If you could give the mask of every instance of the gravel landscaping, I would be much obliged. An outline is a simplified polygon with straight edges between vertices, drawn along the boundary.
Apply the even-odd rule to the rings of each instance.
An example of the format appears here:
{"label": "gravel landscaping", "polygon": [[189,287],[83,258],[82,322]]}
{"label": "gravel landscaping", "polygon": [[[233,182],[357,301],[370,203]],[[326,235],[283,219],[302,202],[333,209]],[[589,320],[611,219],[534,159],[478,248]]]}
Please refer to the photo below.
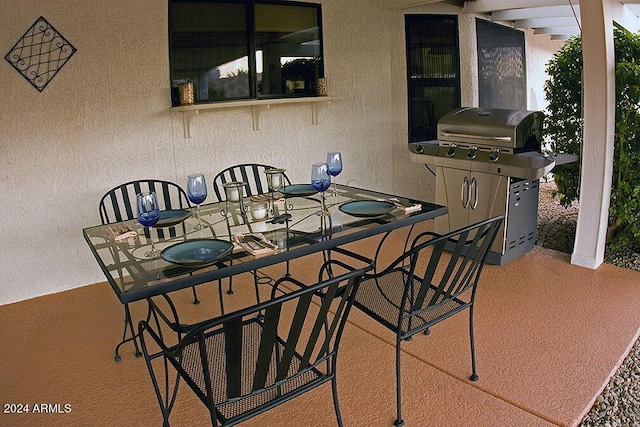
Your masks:
{"label": "gravel landscaping", "polygon": [[[640,341],[637,341],[621,367],[617,371],[596,401],[590,411],[580,424],[581,427],[593,427],[597,426],[614,427],[640,426]],[[562,207],[551,195],[555,189],[555,183],[541,180],[539,204],[537,245],[569,253],[573,250],[578,209],[580,205],[576,202],[567,208]],[[605,262],[622,267],[640,271],[640,245],[634,244],[605,255]]]}

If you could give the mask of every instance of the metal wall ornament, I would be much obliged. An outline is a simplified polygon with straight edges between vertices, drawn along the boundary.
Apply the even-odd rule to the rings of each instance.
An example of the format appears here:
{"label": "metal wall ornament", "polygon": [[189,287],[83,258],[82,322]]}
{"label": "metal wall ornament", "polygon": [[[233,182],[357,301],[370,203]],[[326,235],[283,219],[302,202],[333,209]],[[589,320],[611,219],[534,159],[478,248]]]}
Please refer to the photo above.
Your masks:
{"label": "metal wall ornament", "polygon": [[5,59],[41,93],[47,85],[66,63],[76,51],[76,48],[59,33],[42,15],[33,24],[6,55]]}

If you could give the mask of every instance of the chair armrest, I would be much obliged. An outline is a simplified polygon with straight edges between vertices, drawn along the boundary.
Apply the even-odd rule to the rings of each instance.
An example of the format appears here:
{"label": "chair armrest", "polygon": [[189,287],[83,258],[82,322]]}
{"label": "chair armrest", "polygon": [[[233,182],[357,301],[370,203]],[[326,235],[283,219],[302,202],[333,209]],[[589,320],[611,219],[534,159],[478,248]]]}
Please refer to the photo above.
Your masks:
{"label": "chair armrest", "polygon": [[[320,268],[318,274],[318,282],[332,279],[356,271],[361,270],[365,273],[373,269],[373,260],[343,248],[335,248],[330,251],[349,257],[346,259],[330,259],[324,262]],[[283,284],[291,284],[300,289],[308,288],[310,286],[290,276],[286,276],[279,279],[275,282],[272,289],[271,298],[274,298],[279,286]],[[351,260],[356,261],[360,266],[356,266],[346,263]],[[340,295],[343,290],[341,287],[336,296]],[[324,297],[324,293],[318,293],[319,296]]]}
{"label": "chair armrest", "polygon": [[[177,333],[186,333],[193,326],[180,323],[176,307],[168,294],[162,294],[158,296],[147,298],[148,306],[147,322],[149,321],[151,316],[153,315],[158,325],[160,319],[173,331]],[[170,314],[165,313],[163,310],[155,300],[157,298],[162,298],[167,304]]]}

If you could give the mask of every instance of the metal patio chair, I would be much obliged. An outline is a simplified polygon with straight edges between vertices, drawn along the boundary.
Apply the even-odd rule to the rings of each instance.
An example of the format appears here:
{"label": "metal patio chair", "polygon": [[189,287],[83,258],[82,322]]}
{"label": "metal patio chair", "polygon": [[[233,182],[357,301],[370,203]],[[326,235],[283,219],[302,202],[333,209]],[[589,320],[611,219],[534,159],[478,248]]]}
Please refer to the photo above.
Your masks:
{"label": "metal patio chair", "polygon": [[[212,184],[214,192],[215,201],[221,202],[226,200],[223,184],[230,182],[238,181],[245,182],[244,189],[244,196],[248,197],[267,194],[269,190],[266,177],[265,170],[274,168],[275,167],[263,164],[251,163],[245,163],[228,167],[217,174],[214,178]],[[258,292],[258,284],[269,278],[261,278],[256,271],[253,271],[256,290],[256,295]],[[233,294],[232,280],[230,277],[227,293]],[[285,173],[283,176],[285,185],[290,185],[291,182]],[[287,273],[289,264],[287,261]]]}
{"label": "metal patio chair", "polygon": [[[448,318],[468,309],[471,351],[472,381],[477,381],[475,349],[473,330],[473,309],[476,291],[486,256],[499,230],[504,217],[498,216],[444,235],[427,232],[420,233],[412,241],[407,251],[381,271],[366,274],[353,305],[396,334],[396,383],[397,417],[393,425],[403,426],[401,402],[401,342],[410,340],[418,333],[428,334],[431,327]],[[381,243],[376,254],[377,259],[382,247]]]}
{"label": "metal patio chair", "polygon": [[[245,182],[244,190],[245,196],[249,197],[255,195],[267,194],[269,191],[266,178],[265,169],[270,169],[275,167],[269,165],[253,163],[247,163],[231,166],[218,173],[214,178],[213,183],[213,188],[216,201],[223,201],[226,199],[223,184],[230,182],[237,181]],[[284,173],[285,185],[292,184],[286,174]]]}
{"label": "metal patio chair", "polygon": [[[161,210],[190,209],[191,205],[185,192],[179,185],[168,181],[152,179],[144,179],[127,182],[111,189],[102,197],[99,203],[99,212],[102,224],[107,224],[135,219],[137,215],[136,209],[136,195],[141,192],[148,191],[156,192]],[[133,341],[137,357],[142,356],[137,343],[128,303],[124,303],[125,322],[122,341],[117,346],[115,350],[115,360],[120,361],[119,348],[126,342]],[[154,228],[160,238],[167,233],[172,237],[176,235],[176,227]],[[194,304],[198,304],[197,292],[193,286]],[[148,229],[145,228],[145,237],[150,238]],[[128,331],[132,336],[127,337]]]}
{"label": "metal patio chair", "polygon": [[[334,407],[338,424],[342,426],[337,390],[336,369],[338,348],[344,327],[362,276],[371,266],[356,269],[334,259],[331,270],[343,268],[346,272],[310,286],[290,277],[283,277],[276,282],[272,291],[273,299],[191,326],[181,325],[177,319],[177,312],[172,308],[175,324],[159,308],[164,302],[148,299],[154,326],[144,320],[138,324],[141,344],[151,379],[162,413],[164,426],[169,426],[169,417],[176,401],[179,381],[183,380],[209,410],[212,426],[227,426],[234,425],[275,407],[327,382],[331,382]],[[170,384],[168,365],[177,371],[175,385]],[[155,347],[159,347],[159,352],[151,353]],[[289,293],[280,294],[283,289]]]}

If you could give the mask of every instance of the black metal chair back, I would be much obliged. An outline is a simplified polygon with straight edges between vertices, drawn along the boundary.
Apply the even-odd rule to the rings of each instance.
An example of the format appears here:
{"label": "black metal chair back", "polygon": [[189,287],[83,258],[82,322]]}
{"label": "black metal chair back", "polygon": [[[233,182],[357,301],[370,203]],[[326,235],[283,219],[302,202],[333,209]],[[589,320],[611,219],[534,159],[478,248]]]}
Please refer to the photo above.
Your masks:
{"label": "black metal chair back", "polygon": [[[223,184],[230,182],[239,181],[246,182],[244,189],[244,196],[248,197],[254,195],[265,194],[269,192],[266,175],[263,171],[274,167],[268,165],[252,163],[245,163],[232,166],[222,171],[215,176],[213,182],[213,189],[217,201],[222,201],[226,200]],[[284,173],[285,185],[290,185],[291,183],[288,177]]]}
{"label": "black metal chair back", "polygon": [[100,201],[99,207],[100,217],[103,224],[135,219],[137,215],[136,208],[136,195],[141,192],[148,191],[152,191],[156,192],[161,210],[184,209],[190,208],[191,206],[186,193],[182,187],[172,182],[161,180],[149,179],[131,181],[120,185],[110,190],[104,195]]}
{"label": "black metal chair back", "polygon": [[487,254],[496,237],[503,219],[501,215],[441,236],[430,232],[422,233],[415,237],[408,250],[382,271],[365,275],[354,305],[375,320],[396,333],[396,375],[397,413],[396,426],[403,425],[401,409],[400,372],[400,345],[402,341],[409,340],[418,333],[428,333],[433,325],[469,308],[472,369],[471,381],[477,380],[474,337],[473,332],[473,306],[477,287]]}
{"label": "black metal chair back", "polygon": [[[328,381],[332,383],[334,406],[339,426],[342,422],[337,398],[336,375],[336,360],[340,339],[361,278],[367,268],[361,268],[308,287],[293,278],[286,277],[279,280],[277,286],[288,282],[288,288],[300,289],[244,309],[196,325],[184,335],[179,335],[177,345],[168,346],[163,338],[161,325],[155,303],[150,301],[151,312],[156,322],[156,330],[146,321],[140,321],[139,330],[143,351],[164,419],[164,425],[169,426],[169,418],[177,393],[177,382],[182,378],[209,410],[212,426],[233,425],[277,406]],[[160,347],[159,355],[173,366],[179,375],[173,393],[173,397],[169,396],[170,387],[160,387],[152,364],[154,355],[149,353],[148,346],[151,342]]]}
{"label": "black metal chair back", "polygon": [[[141,192],[152,191],[156,192],[161,210],[186,209],[192,207],[182,187],[172,182],[154,179],[144,179],[132,181],[116,186],[103,195],[99,203],[99,213],[102,224],[107,224],[135,219],[137,216],[136,195]],[[120,361],[119,348],[126,342],[133,341],[137,357],[141,356],[136,340],[136,336],[132,322],[128,304],[124,304],[125,314],[125,324],[122,341],[115,348],[115,360]],[[156,229],[157,235],[162,238],[167,230],[170,236],[176,236],[176,227],[168,227],[168,229]],[[199,303],[195,288],[193,288],[194,304]],[[145,228],[145,238],[150,239],[149,230]],[[127,338],[129,332],[131,336]]]}

